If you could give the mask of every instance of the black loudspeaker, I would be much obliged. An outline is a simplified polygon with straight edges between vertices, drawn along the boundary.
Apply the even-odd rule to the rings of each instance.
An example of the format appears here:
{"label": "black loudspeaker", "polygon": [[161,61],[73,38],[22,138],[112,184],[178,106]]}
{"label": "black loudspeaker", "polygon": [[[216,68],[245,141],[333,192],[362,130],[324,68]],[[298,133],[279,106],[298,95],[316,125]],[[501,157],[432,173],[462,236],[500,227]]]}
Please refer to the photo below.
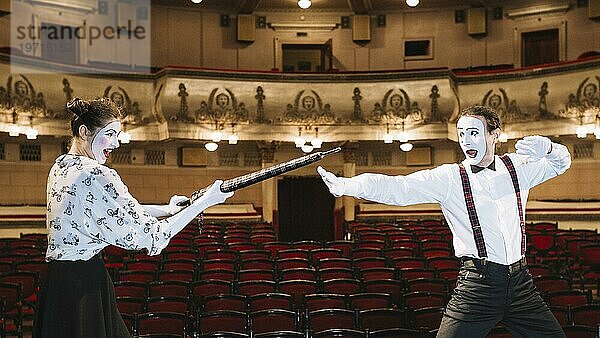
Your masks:
{"label": "black loudspeaker", "polygon": [[353,20],[352,31],[353,41],[371,41],[371,36],[370,15],[354,15]]}
{"label": "black loudspeaker", "polygon": [[464,23],[465,21],[465,11],[463,10],[455,10],[455,17],[454,19],[455,23]]}
{"label": "black loudspeaker", "polygon": [[467,10],[467,30],[469,35],[479,35],[487,33],[486,16],[486,9],[483,7],[476,8],[471,8]]}
{"label": "black loudspeaker", "polygon": [[503,8],[501,7],[494,7],[493,12],[493,16],[494,20],[501,20],[503,17]]}
{"label": "black loudspeaker", "polygon": [[256,37],[255,30],[256,25],[255,20],[255,16],[250,14],[237,14],[237,41],[250,42],[254,42]]}
{"label": "black loudspeaker", "polygon": [[222,14],[220,17],[220,26],[223,27],[229,27],[230,25],[230,20],[229,15],[225,14]]}
{"label": "black loudspeaker", "polygon": [[267,25],[266,20],[266,16],[258,16],[257,19],[256,24],[256,28],[265,29]]}
{"label": "black loudspeaker", "polygon": [[341,28],[345,29],[350,28],[350,17],[348,16],[341,16]]}

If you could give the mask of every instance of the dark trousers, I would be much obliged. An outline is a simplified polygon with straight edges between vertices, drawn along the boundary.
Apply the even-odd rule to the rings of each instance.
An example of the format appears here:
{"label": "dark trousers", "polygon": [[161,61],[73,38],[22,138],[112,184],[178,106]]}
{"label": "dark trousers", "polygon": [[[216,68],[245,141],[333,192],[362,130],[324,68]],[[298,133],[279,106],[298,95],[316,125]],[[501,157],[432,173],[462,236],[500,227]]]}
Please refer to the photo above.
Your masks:
{"label": "dark trousers", "polygon": [[533,284],[532,277],[523,261],[519,264],[509,266],[477,260],[468,259],[463,261],[454,293],[446,308],[437,336],[442,338],[453,337],[485,337],[490,330],[500,322],[516,337],[566,337],[561,327],[543,300]]}

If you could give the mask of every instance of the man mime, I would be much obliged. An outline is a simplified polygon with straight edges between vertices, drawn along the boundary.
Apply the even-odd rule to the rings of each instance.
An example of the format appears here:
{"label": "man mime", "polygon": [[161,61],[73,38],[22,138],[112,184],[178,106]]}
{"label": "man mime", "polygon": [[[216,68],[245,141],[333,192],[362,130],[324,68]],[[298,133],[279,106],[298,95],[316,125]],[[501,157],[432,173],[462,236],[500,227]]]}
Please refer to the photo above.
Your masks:
{"label": "man mime", "polygon": [[525,258],[525,205],[531,188],[565,172],[571,166],[571,157],[566,147],[541,136],[527,136],[515,143],[516,152],[498,156],[494,154],[501,128],[499,117],[491,107],[475,106],[462,110],[457,125],[458,141],[466,158],[462,163],[442,165],[432,169],[418,171],[408,175],[391,176],[367,173],[350,178],[337,177],[319,166],[317,170],[330,191],[336,197],[346,195],[381,203],[403,206],[424,203],[439,203],[453,235],[454,252],[461,262],[457,284],[451,299],[447,305],[437,337],[484,337],[498,322],[502,322],[515,337],[565,337],[564,332],[534,286]]}

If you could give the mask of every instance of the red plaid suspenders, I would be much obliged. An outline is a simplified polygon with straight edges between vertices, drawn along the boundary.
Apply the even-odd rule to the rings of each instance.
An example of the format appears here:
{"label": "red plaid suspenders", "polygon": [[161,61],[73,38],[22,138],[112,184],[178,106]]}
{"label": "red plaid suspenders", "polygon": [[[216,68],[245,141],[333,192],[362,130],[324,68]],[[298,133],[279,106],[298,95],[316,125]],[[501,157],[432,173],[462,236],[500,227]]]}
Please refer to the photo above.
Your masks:
{"label": "red plaid suspenders", "polygon": [[472,229],[473,234],[479,257],[487,257],[487,253],[484,240],[476,210],[474,203],[473,198],[472,192],[467,173],[462,163],[460,163],[459,166],[464,196],[468,214]]}
{"label": "red plaid suspenders", "polygon": [[[487,253],[483,236],[473,199],[473,195],[467,173],[462,163],[460,163],[459,168],[465,201],[469,218],[471,225],[473,234],[479,257],[487,257]],[[503,155],[499,157],[502,160],[510,174],[517,200],[517,204],[519,215],[522,238],[521,245],[521,253],[525,255],[525,225],[520,190],[518,179],[514,165],[507,155]]]}
{"label": "red plaid suspenders", "polygon": [[521,243],[521,254],[525,256],[525,227],[524,212],[522,204],[520,189],[518,179],[515,168],[513,164],[508,155],[503,155],[499,157],[503,162],[507,168],[511,177],[517,200],[517,204],[520,221],[520,225],[522,238]]}

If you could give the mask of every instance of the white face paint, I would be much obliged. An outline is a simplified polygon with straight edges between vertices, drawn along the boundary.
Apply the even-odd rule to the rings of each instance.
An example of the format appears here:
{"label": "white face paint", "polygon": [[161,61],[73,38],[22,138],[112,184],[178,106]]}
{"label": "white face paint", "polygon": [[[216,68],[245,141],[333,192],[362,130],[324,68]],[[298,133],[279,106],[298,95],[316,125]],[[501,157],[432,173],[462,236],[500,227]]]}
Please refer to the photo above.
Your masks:
{"label": "white face paint", "polygon": [[458,140],[461,148],[466,157],[467,162],[470,164],[476,165],[480,163],[486,154],[487,148],[487,141],[485,127],[483,121],[475,117],[469,116],[463,116],[458,120],[457,125]]}
{"label": "white face paint", "polygon": [[119,120],[113,120],[104,127],[98,130],[92,139],[91,146],[91,151],[93,158],[99,162],[100,164],[104,164],[110,155],[113,150],[119,147],[118,135],[121,131],[121,125]]}

